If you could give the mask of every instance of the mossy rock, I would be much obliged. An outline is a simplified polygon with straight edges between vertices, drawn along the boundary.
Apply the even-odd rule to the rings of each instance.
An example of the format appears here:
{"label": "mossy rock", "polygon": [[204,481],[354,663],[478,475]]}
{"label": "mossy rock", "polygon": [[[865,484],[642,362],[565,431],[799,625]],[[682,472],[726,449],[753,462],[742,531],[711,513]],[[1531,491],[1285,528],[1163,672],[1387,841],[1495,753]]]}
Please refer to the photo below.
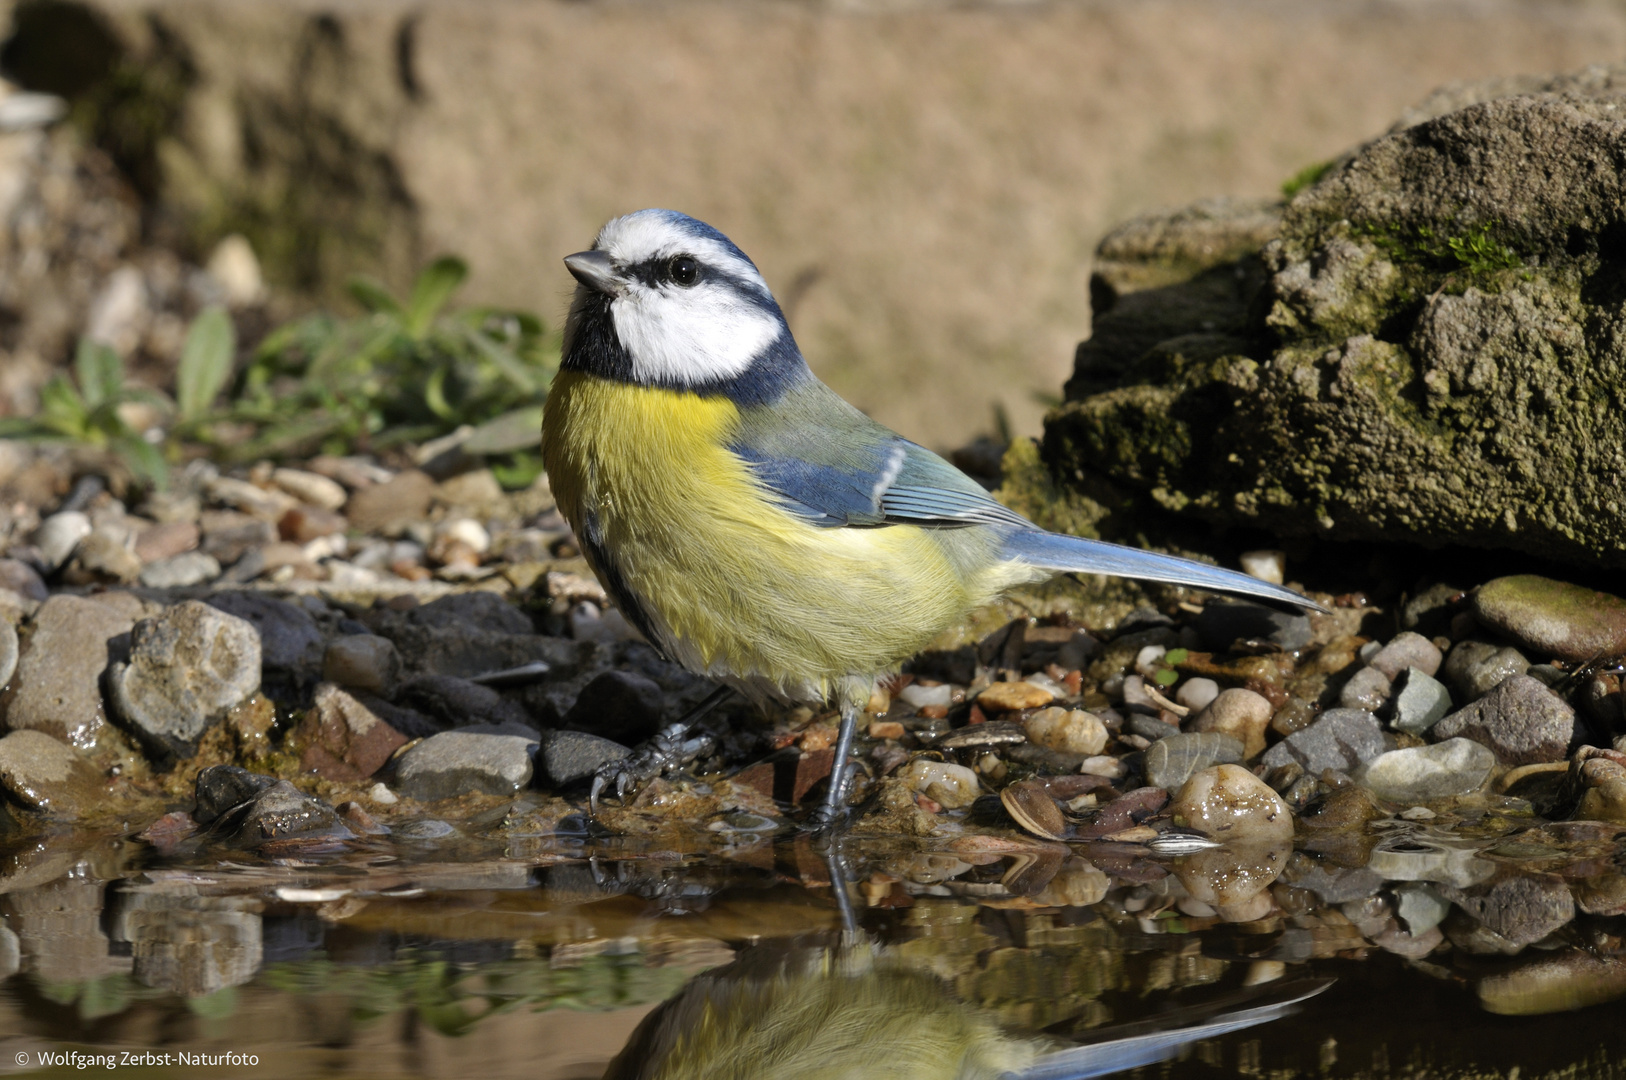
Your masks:
{"label": "mossy rock", "polygon": [[[1502,83],[1430,102],[1388,134],[1344,156],[1285,204],[1217,203],[1133,222],[1104,241],[1092,294],[1097,306],[1095,337],[1081,345],[1066,402],[1048,417],[1042,448],[1045,481],[1099,506],[1092,531],[1123,540],[1169,509],[1215,524],[1337,539],[1503,548],[1579,565],[1626,566],[1626,535],[1617,488],[1626,460],[1626,114],[1626,67],[1564,79]],[[1012,504],[1033,503],[1044,491],[1032,471],[1017,469],[1006,482]]]}

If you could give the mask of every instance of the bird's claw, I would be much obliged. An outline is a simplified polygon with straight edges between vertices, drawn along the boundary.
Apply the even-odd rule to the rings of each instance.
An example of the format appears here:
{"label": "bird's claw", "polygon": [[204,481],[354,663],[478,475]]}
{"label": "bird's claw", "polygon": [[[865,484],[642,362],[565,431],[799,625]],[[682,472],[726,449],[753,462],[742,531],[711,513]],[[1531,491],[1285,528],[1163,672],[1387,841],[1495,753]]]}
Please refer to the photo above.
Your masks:
{"label": "bird's claw", "polygon": [[599,798],[607,787],[613,787],[616,797],[625,804],[628,794],[661,775],[676,771],[713,752],[716,744],[711,736],[704,733],[691,736],[689,726],[680,723],[669,725],[625,757],[601,765],[595,772],[589,794],[590,808],[597,813]]}

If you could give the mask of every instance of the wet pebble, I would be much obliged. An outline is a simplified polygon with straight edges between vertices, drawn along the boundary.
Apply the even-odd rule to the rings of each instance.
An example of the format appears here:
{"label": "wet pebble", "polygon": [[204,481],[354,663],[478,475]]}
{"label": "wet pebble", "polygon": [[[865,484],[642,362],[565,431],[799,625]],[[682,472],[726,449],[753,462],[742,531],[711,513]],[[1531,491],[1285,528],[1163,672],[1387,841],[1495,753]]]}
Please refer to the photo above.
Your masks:
{"label": "wet pebble", "polygon": [[1064,752],[1091,755],[1099,754],[1105,747],[1108,737],[1107,729],[1099,717],[1087,711],[1051,707],[1042,709],[1027,717],[1024,723],[1028,739],[1037,745]]}
{"label": "wet pebble", "polygon": [[344,840],[353,838],[354,834],[333,808],[326,803],[301,791],[288,781],[276,780],[238,806],[223,811],[213,827],[231,843],[251,847],[259,847],[269,842],[293,839],[310,840]]}
{"label": "wet pebble", "polygon": [[220,577],[222,569],[217,559],[206,553],[193,551],[158,560],[145,565],[140,572],[139,579],[142,585],[155,589],[185,588],[210,582]]}
{"label": "wet pebble", "polygon": [[1390,705],[1391,711],[1391,726],[1396,730],[1418,735],[1424,734],[1452,710],[1452,700],[1444,685],[1419,668],[1408,668],[1402,672],[1396,682]]}
{"label": "wet pebble", "polygon": [[1515,874],[1464,890],[1449,886],[1441,887],[1442,894],[1491,932],[1518,948],[1540,941],[1573,920],[1576,913],[1573,897],[1566,883],[1557,877],[1533,874]]}
{"label": "wet pebble", "polygon": [[511,795],[529,785],[533,771],[532,759],[540,741],[520,736],[453,731],[438,734],[417,744],[400,756],[396,768],[395,787],[401,794],[424,801],[432,801],[471,792],[479,792],[496,795]]}
{"label": "wet pebble", "polygon": [[238,766],[218,765],[201,770],[196,780],[194,790],[195,808],[191,816],[200,825],[210,824],[227,811],[246,802],[260,792],[277,783],[277,778],[251,772]]}
{"label": "wet pebble", "polygon": [[197,601],[187,601],[165,610],[159,617],[138,621],[131,632],[130,662],[114,664],[108,673],[112,706],[141,742],[161,754],[184,758],[196,752],[198,741],[209,727],[223,718],[227,710],[242,702],[259,689],[261,677],[260,637],[250,623]]}
{"label": "wet pebble", "polygon": [[1175,820],[1213,839],[1228,842],[1257,841],[1271,843],[1291,841],[1293,833],[1293,819],[1288,807],[1275,792],[1246,769],[1234,764],[1223,764],[1199,771],[1188,779],[1167,808]]}
{"label": "wet pebble", "polygon": [[1271,720],[1272,710],[1270,702],[1260,694],[1241,688],[1232,688],[1219,693],[1205,709],[1195,717],[1190,726],[1194,732],[1216,732],[1232,736],[1240,742],[1243,748],[1243,760],[1248,760],[1262,752],[1265,746],[1265,732]]}
{"label": "wet pebble", "polygon": [[1243,572],[1254,578],[1278,585],[1284,584],[1286,569],[1286,553],[1280,550],[1262,549],[1243,552],[1238,559]]}
{"label": "wet pebble", "polygon": [[1430,639],[1411,631],[1405,631],[1398,635],[1374,654],[1367,664],[1392,680],[1408,668],[1420,670],[1430,677],[1437,673],[1442,661],[1441,651]]}
{"label": "wet pebble", "polygon": [[1440,672],[1442,680],[1452,689],[1458,701],[1471,702],[1484,695],[1509,676],[1526,673],[1530,667],[1528,660],[1516,649],[1470,639],[1456,643],[1447,657]]}
{"label": "wet pebble", "polygon": [[1340,691],[1339,703],[1342,708],[1362,710],[1375,713],[1388,701],[1391,691],[1391,679],[1376,668],[1368,666],[1360,669],[1353,674]]}
{"label": "wet pebble", "polygon": [[934,686],[924,686],[917,683],[912,683],[898,692],[897,696],[899,700],[916,708],[945,708],[952,704],[953,687],[946,683],[940,683]]}
{"label": "wet pebble", "polygon": [[339,637],[326,646],[322,662],[322,677],[329,682],[354,689],[387,694],[393,692],[401,671],[401,659],[394,643],[387,638],[369,634],[356,634]]}
{"label": "wet pebble", "polygon": [[15,627],[8,620],[0,619],[0,688],[7,686],[10,682],[18,663],[20,648],[19,640]]}
{"label": "wet pebble", "polygon": [[548,783],[555,788],[562,788],[590,777],[602,766],[626,757],[630,752],[626,746],[606,738],[588,733],[571,731],[549,732],[544,738],[541,761]]}
{"label": "wet pebble", "polygon": [[917,758],[899,772],[898,776],[909,789],[921,794],[937,803],[945,809],[957,809],[970,806],[981,793],[979,780],[975,772],[969,768],[949,762],[934,761],[927,758]]}
{"label": "wet pebble", "polygon": [[1479,622],[1539,655],[1571,662],[1586,662],[1600,656],[1618,656],[1626,652],[1626,600],[1612,595],[1534,575],[1520,575],[1494,579],[1470,593],[1470,608]]}
{"label": "wet pebble", "polygon": [[367,778],[378,771],[407,738],[350,695],[332,683],[317,686],[312,707],[306,711],[296,730],[296,741],[302,745],[301,768],[332,780],[351,781]]}
{"label": "wet pebble", "polygon": [[72,819],[97,806],[105,796],[104,788],[95,770],[70,746],[41,731],[13,731],[0,740],[0,787],[16,804],[57,818]]}
{"label": "wet pebble", "polygon": [[1502,681],[1485,696],[1434,724],[1432,737],[1443,739],[1465,736],[1489,747],[1503,764],[1518,765],[1564,760],[1574,734],[1575,714],[1571,706],[1541,682],[1526,675],[1512,675]]}
{"label": "wet pebble", "polygon": [[1318,775],[1327,768],[1347,772],[1376,757],[1387,749],[1381,726],[1375,716],[1364,710],[1341,708],[1326,711],[1311,725],[1292,734],[1266,751],[1261,760],[1268,767],[1273,768],[1296,762],[1309,774]]}
{"label": "wet pebble", "polygon": [[1220,688],[1214,680],[1195,676],[1183,682],[1177,691],[1175,697],[1176,702],[1195,712],[1199,712],[1208,706],[1220,694]]}
{"label": "wet pebble", "polygon": [[1418,935],[1438,927],[1450,910],[1451,904],[1436,888],[1424,882],[1401,882],[1393,887],[1397,913],[1411,934]]}
{"label": "wet pebble", "polygon": [[103,723],[102,674],[108,663],[109,641],[130,631],[134,623],[130,607],[59,593],[45,602],[35,614],[27,649],[18,659],[11,701],[5,710],[8,728],[39,730],[76,746],[91,741]]}
{"label": "wet pebble", "polygon": [[1195,774],[1216,764],[1231,764],[1244,760],[1242,742],[1233,736],[1219,732],[1191,733],[1175,733],[1154,743],[1145,753],[1145,772],[1148,784],[1171,792],[1181,787]]}
{"label": "wet pebble", "polygon": [[1479,789],[1496,763],[1495,756],[1489,749],[1470,739],[1454,738],[1431,746],[1400,749],[1381,754],[1370,763],[1363,777],[1364,784],[1382,799],[1403,803],[1424,802],[1468,793]]}

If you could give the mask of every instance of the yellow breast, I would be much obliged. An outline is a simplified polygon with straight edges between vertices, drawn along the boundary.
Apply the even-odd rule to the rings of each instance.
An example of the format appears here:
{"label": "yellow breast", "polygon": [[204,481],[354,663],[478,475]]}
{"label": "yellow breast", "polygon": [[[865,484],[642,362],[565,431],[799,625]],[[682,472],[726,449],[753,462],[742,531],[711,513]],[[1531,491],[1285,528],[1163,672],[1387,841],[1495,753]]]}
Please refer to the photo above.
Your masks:
{"label": "yellow breast", "polygon": [[970,529],[944,533],[913,527],[819,528],[778,506],[753,477],[746,462],[727,449],[739,423],[739,411],[729,399],[634,386],[567,371],[556,378],[546,403],[543,456],[558,505],[579,535],[585,535],[589,515],[595,518],[601,549],[595,568],[607,584],[617,578],[654,625],[659,645],[675,660],[712,675],[767,680],[796,697],[826,697],[839,679],[872,677],[918,652],[937,633],[1010,583],[992,552],[969,551],[980,540]]}

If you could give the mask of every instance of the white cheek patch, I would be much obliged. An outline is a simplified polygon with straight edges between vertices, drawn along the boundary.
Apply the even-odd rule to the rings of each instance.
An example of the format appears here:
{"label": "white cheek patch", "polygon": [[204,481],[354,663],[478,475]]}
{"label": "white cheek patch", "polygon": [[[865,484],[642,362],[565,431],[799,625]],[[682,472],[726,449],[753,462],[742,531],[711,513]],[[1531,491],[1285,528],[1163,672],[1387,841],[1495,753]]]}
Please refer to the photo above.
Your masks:
{"label": "white cheek patch", "polygon": [[782,333],[782,323],[770,313],[744,299],[725,284],[709,283],[686,289],[674,286],[650,288],[636,283],[610,306],[618,338],[631,358],[637,381],[660,384],[693,385],[739,376]]}

